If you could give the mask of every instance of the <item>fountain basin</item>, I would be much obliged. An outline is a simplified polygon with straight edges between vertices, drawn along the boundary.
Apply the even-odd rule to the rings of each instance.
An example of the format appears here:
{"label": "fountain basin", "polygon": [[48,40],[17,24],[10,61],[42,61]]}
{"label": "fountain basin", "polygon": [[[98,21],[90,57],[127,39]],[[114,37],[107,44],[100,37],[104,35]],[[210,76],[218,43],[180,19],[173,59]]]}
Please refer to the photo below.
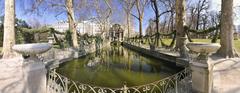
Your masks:
{"label": "fountain basin", "polygon": [[183,68],[172,65],[165,64],[163,61],[159,61],[159,60],[137,52],[131,50],[123,47],[121,46],[117,47],[111,46],[113,47],[109,47],[101,49],[99,53],[95,52],[79,58],[77,59],[72,60],[61,65],[57,68],[56,69],[57,72],[74,81],[77,82],[84,84],[104,87],[117,88],[123,87],[123,84],[126,84],[128,87],[135,86],[143,85],[151,83],[165,78],[181,71]]}
{"label": "fountain basin", "polygon": [[52,46],[50,44],[46,43],[34,43],[30,44],[21,44],[15,45],[11,48],[18,53],[22,54],[23,55],[32,55],[41,54],[49,50],[49,48],[50,50]]}

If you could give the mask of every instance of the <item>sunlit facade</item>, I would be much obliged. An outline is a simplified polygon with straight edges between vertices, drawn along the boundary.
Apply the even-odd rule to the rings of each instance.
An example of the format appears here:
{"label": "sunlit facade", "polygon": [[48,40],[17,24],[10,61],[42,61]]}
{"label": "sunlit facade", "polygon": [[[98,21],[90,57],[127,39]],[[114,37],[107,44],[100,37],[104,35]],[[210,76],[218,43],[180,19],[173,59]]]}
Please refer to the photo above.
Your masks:
{"label": "sunlit facade", "polygon": [[[95,35],[99,33],[100,33],[100,29],[98,24],[90,20],[86,20],[88,21],[82,21],[77,23],[77,27],[76,28],[78,33],[82,34]],[[67,21],[60,21],[54,24],[50,25],[50,27],[52,27],[56,30],[62,32],[64,32],[68,30],[69,29],[69,25]]]}

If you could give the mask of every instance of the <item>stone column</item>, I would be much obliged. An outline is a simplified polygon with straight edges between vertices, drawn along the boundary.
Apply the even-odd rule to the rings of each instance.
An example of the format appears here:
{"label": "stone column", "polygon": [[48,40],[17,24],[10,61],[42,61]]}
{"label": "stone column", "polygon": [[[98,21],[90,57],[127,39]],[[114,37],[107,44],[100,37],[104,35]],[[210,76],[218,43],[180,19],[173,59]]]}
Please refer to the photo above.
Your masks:
{"label": "stone column", "polygon": [[79,49],[75,48],[70,48],[71,53],[72,51],[73,57],[74,58],[79,58],[81,56],[80,51]]}
{"label": "stone column", "polygon": [[47,71],[44,64],[41,62],[40,62],[29,63],[23,62],[26,63],[23,67],[23,72],[25,77],[24,78],[25,86],[24,93],[47,93],[47,89],[46,91],[47,85],[46,87],[47,83],[46,81],[47,81],[46,77]]}
{"label": "stone column", "polygon": [[212,89],[213,81],[213,66],[209,60],[208,59],[209,54],[217,51],[220,47],[220,45],[218,44],[213,44],[195,43],[188,43],[187,46],[189,49],[195,52],[199,53],[199,54],[195,59],[194,57],[192,61],[191,59],[190,65],[192,72],[192,85],[193,93],[211,93]]}
{"label": "stone column", "polygon": [[[211,64],[210,65],[208,60],[195,60],[190,63],[190,65],[192,72],[192,84],[193,92],[196,93],[211,93],[213,80],[212,81],[213,71],[213,66]],[[199,62],[200,61],[202,62]]]}

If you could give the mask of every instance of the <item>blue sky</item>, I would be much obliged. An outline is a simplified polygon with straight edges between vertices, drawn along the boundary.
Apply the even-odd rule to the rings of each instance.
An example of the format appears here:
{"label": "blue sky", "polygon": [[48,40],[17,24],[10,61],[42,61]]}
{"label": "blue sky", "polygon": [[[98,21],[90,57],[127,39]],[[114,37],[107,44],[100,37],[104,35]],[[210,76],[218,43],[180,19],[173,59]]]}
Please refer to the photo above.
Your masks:
{"label": "blue sky", "polygon": [[[240,10],[239,5],[240,7],[240,0],[233,0],[234,2],[233,1],[234,13],[234,24],[236,25],[240,25],[240,12],[239,12]],[[211,10],[216,11],[220,11],[221,9],[221,0],[212,0],[211,4],[212,2],[211,6]]]}
{"label": "blue sky", "polygon": [[[57,14],[49,12],[44,12],[42,11],[40,15],[39,15],[32,13],[26,13],[27,10],[26,9],[32,6],[26,6],[30,4],[27,4],[32,2],[28,2],[31,0],[16,0],[16,14],[17,18],[19,18],[25,20],[29,23],[31,23],[31,21],[36,20],[43,24],[52,24],[57,22],[61,20],[67,20],[67,18],[65,14],[63,14],[57,17],[54,16]],[[153,18],[154,16],[154,14],[151,8],[152,7],[146,7],[144,19],[143,24],[143,29],[145,29],[147,27],[149,18]],[[4,13],[4,0],[0,0],[0,11],[1,9],[0,15],[2,16]],[[134,26],[135,29],[138,30],[138,21],[134,18],[133,17],[135,25]],[[123,11],[122,13],[124,13]]]}
{"label": "blue sky", "polygon": [[[55,23],[60,20],[67,20],[67,18],[65,14],[63,14],[61,15],[56,18],[55,15],[57,15],[53,12],[46,12],[42,11],[40,15],[34,14],[26,14],[26,8],[31,7],[29,4],[31,0],[16,0],[16,14],[17,18],[19,18],[25,20],[29,23],[32,21],[37,20],[41,23],[44,24],[51,24]],[[154,13],[151,8],[152,7],[146,7],[145,12],[145,14],[143,22],[143,30],[145,30],[148,25],[148,21],[150,18],[154,18]],[[220,10],[221,0],[211,0],[212,2],[211,6],[211,10],[215,11],[219,11]],[[3,15],[4,9],[3,9],[4,4],[4,0],[0,0],[0,15]],[[234,23],[236,24],[240,24],[239,18],[240,19],[238,12],[235,12],[235,19]],[[134,18],[133,17],[134,21],[134,26],[135,30],[138,30],[138,21]],[[234,7],[239,6],[240,4],[240,0],[234,0]],[[237,9],[234,10],[237,11]],[[125,12],[120,12],[123,13]],[[117,15],[116,18],[118,17]],[[118,21],[120,20],[115,20]],[[121,8],[120,6],[119,8]]]}

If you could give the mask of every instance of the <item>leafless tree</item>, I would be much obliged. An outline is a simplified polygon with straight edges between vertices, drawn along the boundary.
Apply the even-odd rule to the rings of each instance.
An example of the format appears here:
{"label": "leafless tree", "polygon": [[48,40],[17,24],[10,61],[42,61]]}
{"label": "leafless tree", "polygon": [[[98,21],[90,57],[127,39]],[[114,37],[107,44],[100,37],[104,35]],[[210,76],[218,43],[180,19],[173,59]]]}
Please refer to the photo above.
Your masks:
{"label": "leafless tree", "polygon": [[103,0],[94,0],[94,2],[92,2],[93,4],[92,3],[93,7],[93,12],[97,13],[96,14],[95,20],[96,20],[99,25],[100,28],[102,32],[100,33],[102,34],[107,31],[108,31],[110,23],[109,25],[110,16],[112,15],[112,9],[110,3],[111,5],[111,2],[107,0],[101,1]]}
{"label": "leafless tree", "polygon": [[[207,22],[205,21],[207,20],[205,20],[208,14],[208,9],[210,8],[209,1],[210,0],[199,0],[195,2],[191,2],[191,3],[188,7],[188,8],[190,15],[190,21],[189,19],[190,23],[190,27],[195,28],[193,29],[199,30],[201,25],[204,25],[203,23],[204,23],[203,21]],[[201,26],[203,27],[205,26]]]}
{"label": "leafless tree", "polygon": [[127,22],[127,31],[128,29],[127,35],[128,39],[130,36],[131,31],[130,33],[131,25],[131,12],[134,6],[135,2],[135,0],[120,0],[122,3],[123,8],[126,14]]}
{"label": "leafless tree", "polygon": [[39,28],[43,26],[43,24],[41,24],[41,22],[36,18],[30,18],[32,19],[28,19],[28,25],[29,23],[31,27],[34,28]]}
{"label": "leafless tree", "polygon": [[76,10],[80,11],[80,10],[82,7],[82,2],[86,1],[84,0],[37,0],[30,3],[30,5],[31,7],[26,9],[26,12],[29,13],[33,14],[34,13],[41,14],[41,12],[48,12],[55,13],[55,15],[56,19],[59,15],[66,14],[68,19],[69,27],[70,32],[71,30],[73,46],[74,48],[78,48],[77,32],[76,27],[77,25],[75,17]]}
{"label": "leafless tree", "polygon": [[142,35],[142,25],[144,14],[145,10],[144,12],[146,5],[147,7],[148,0],[135,0],[136,3],[135,4],[137,12],[137,15],[133,14],[132,12],[131,15],[136,18],[139,22],[139,34],[141,39]]}
{"label": "leafless tree", "polygon": [[[164,6],[165,6],[167,10],[164,10],[162,9],[163,12],[160,13],[159,11],[159,7],[158,0],[151,0],[151,6],[155,14],[155,18],[156,28],[157,32],[156,30],[157,35],[156,42],[157,46],[159,46],[159,38],[160,40],[159,32],[160,34],[159,29],[160,31],[159,26],[159,18],[163,15],[167,13],[174,11],[173,10],[171,6],[171,4],[169,4],[171,8],[169,9],[167,8],[169,7],[168,4],[166,4],[171,2],[171,0],[165,0],[167,1],[160,0],[160,2],[162,2]],[[164,20],[163,25],[162,29],[163,28],[162,32],[164,30],[167,22],[168,21]],[[166,7],[167,5],[168,7]]]}

